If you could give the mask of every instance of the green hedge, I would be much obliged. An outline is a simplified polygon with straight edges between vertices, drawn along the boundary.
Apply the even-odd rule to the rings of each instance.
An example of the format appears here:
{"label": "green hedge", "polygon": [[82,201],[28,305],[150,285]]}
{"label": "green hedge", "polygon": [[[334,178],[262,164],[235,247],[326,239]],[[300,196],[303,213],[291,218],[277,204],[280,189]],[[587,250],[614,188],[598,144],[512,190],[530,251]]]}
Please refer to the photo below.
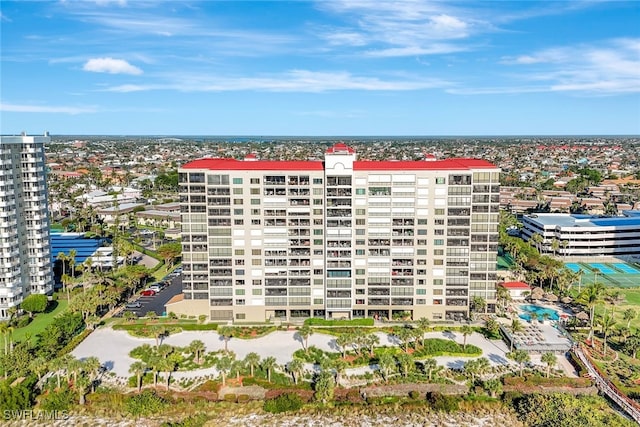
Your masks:
{"label": "green hedge", "polygon": [[280,413],[285,412],[296,411],[300,409],[303,405],[302,398],[298,394],[294,393],[287,393],[277,397],[273,399],[266,400],[263,405],[263,409],[268,412],[273,413]]}
{"label": "green hedge", "polygon": [[347,320],[349,319],[341,320],[329,320],[318,318],[309,318],[304,321],[304,325],[315,326],[361,326],[370,327],[374,326],[374,319],[370,318]]}

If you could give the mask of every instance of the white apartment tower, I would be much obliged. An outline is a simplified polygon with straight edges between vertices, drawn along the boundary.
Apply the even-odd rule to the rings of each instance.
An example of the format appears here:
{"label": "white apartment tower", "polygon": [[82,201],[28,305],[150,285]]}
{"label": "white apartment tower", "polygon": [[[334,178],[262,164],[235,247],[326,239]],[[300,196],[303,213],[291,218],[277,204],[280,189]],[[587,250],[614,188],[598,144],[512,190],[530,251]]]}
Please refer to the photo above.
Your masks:
{"label": "white apartment tower", "polygon": [[53,290],[53,278],[51,258],[45,163],[44,144],[51,140],[47,133],[43,136],[0,136],[0,315],[0,319],[8,318],[8,309],[17,305],[28,295],[32,293],[47,294]]}
{"label": "white apartment tower", "polygon": [[424,161],[358,161],[354,150],[340,142],[328,149],[324,161],[263,161],[251,156],[244,160],[226,159],[200,159],[183,165],[179,171],[182,219],[183,265],[183,304],[192,307],[191,313],[207,314],[212,320],[255,321],[312,317],[339,318],[428,318],[436,321],[467,318],[471,299],[479,295],[493,307],[495,297],[499,210],[499,169],[487,161],[474,159],[455,159]]}

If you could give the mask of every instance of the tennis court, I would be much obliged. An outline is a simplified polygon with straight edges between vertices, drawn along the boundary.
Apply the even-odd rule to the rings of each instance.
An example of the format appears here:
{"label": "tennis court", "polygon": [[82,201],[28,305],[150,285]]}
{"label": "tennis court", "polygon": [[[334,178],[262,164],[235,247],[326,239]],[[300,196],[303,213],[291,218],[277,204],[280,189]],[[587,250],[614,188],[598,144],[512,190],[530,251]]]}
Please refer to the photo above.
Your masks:
{"label": "tennis court", "polygon": [[581,273],[581,281],[582,285],[587,285],[596,281],[600,282],[607,286],[618,287],[640,287],[640,266],[634,264],[622,263],[618,262],[614,263],[588,263],[582,262],[580,263],[566,263],[565,267],[575,273]]}

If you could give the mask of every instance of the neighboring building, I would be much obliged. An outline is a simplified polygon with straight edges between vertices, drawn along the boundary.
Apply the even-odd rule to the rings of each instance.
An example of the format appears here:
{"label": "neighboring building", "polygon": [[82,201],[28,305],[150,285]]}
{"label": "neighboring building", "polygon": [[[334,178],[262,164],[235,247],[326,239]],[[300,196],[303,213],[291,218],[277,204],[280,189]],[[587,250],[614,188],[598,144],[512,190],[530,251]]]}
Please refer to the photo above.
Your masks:
{"label": "neighboring building", "polygon": [[523,216],[521,220],[522,224],[521,235],[525,240],[529,240],[534,233],[540,234],[543,239],[540,249],[544,252],[553,253],[553,240],[559,241],[555,253],[562,256],[592,256],[635,255],[640,254],[640,211],[624,211],[625,216],[617,217],[607,217],[599,215],[589,215],[551,214],[541,213]]}
{"label": "neighboring building", "polygon": [[512,281],[498,284],[498,286],[506,289],[509,293],[511,299],[515,301],[521,301],[531,294],[531,287],[527,284],[523,282],[519,281]]}
{"label": "neighboring building", "polygon": [[491,310],[495,305],[496,267],[499,213],[499,169],[485,160],[457,159],[421,161],[358,161],[352,149],[341,143],[327,150],[324,161],[265,161],[248,158],[243,161],[232,159],[201,159],[185,164],[179,170],[182,222],[184,300],[172,304],[171,310],[177,313],[206,314],[213,320],[263,321],[267,319],[290,319],[310,317],[343,318],[371,317],[445,320],[467,318],[470,298],[477,296],[485,298]]}
{"label": "neighboring building", "polygon": [[108,226],[115,226],[117,224],[122,227],[129,225],[131,219],[135,214],[136,207],[144,209],[144,203],[124,203],[116,206],[102,208],[97,210],[96,213],[101,220]]}
{"label": "neighboring building", "polygon": [[0,319],[7,319],[8,309],[17,306],[29,293],[47,294],[53,291],[53,279],[50,244],[44,144],[50,142],[48,134],[41,136],[0,136],[0,201],[2,208],[0,212]]}

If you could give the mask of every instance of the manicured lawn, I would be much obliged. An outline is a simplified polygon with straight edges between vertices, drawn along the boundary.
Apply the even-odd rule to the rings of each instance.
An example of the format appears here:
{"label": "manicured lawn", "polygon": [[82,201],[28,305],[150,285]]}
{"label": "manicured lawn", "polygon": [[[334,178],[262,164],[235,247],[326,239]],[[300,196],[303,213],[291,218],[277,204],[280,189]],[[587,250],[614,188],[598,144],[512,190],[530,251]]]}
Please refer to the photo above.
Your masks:
{"label": "manicured lawn", "polygon": [[24,341],[26,333],[30,333],[33,339],[46,328],[46,326],[50,324],[55,316],[64,312],[68,307],[68,302],[65,300],[60,300],[52,303],[57,303],[56,307],[52,310],[44,313],[37,314],[29,325],[15,330],[12,334],[14,341]]}
{"label": "manicured lawn", "polygon": [[626,289],[621,291],[621,293],[625,295],[628,304],[632,305],[636,305],[639,310],[640,308],[640,289]]}
{"label": "manicured lawn", "polygon": [[[627,321],[623,320],[623,312],[630,308],[636,310],[638,316],[630,322],[631,329],[640,329],[640,289],[617,289],[626,298],[626,302],[623,302],[614,306],[614,315],[617,323],[620,323],[626,325]],[[596,315],[601,315],[606,308],[607,313],[611,313],[612,307],[610,304],[601,304],[596,307]]]}

